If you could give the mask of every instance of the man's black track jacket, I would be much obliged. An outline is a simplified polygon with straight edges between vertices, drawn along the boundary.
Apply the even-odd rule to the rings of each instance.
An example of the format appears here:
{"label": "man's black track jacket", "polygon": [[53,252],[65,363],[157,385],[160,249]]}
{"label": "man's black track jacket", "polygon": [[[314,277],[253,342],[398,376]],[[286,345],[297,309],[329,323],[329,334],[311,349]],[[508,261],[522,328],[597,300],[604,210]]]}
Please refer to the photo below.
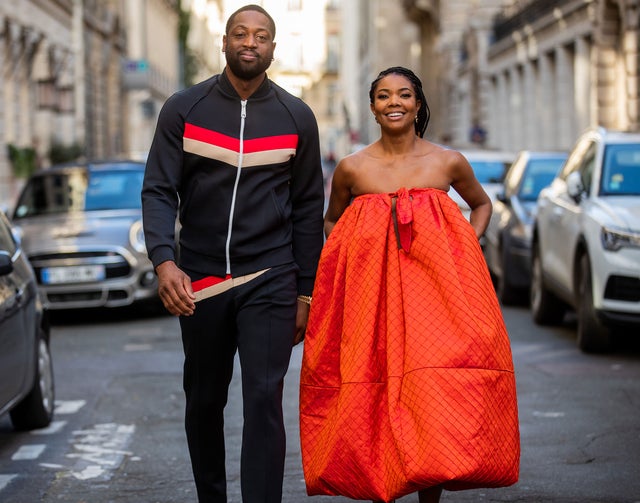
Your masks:
{"label": "man's black track jacket", "polygon": [[181,228],[179,236],[180,250],[179,264],[203,275],[238,276],[294,261],[300,269],[298,287],[299,294],[310,295],[323,242],[322,217],[324,194],[317,123],[311,109],[303,102],[267,79],[249,99],[243,102],[223,73],[171,96],[162,108],[147,162],[142,192],[144,232],[149,257],[155,266],[167,260],[176,260],[175,219],[178,210]]}

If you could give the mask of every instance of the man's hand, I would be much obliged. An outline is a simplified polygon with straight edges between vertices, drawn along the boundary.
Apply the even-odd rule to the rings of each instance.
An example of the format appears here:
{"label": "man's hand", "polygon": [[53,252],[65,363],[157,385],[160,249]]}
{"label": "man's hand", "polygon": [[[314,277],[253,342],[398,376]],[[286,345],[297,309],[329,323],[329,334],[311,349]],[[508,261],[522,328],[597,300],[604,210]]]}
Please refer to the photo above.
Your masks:
{"label": "man's hand", "polygon": [[159,283],[158,289],[159,295],[165,307],[172,315],[179,316],[179,315],[188,316],[192,315],[195,309],[195,296],[193,292],[189,276],[182,271],[173,261],[166,261],[157,266],[156,271]]}
{"label": "man's hand", "polygon": [[297,303],[296,328],[296,332],[294,340],[294,345],[296,345],[303,341],[305,334],[309,315],[310,305],[304,301],[298,300]]}

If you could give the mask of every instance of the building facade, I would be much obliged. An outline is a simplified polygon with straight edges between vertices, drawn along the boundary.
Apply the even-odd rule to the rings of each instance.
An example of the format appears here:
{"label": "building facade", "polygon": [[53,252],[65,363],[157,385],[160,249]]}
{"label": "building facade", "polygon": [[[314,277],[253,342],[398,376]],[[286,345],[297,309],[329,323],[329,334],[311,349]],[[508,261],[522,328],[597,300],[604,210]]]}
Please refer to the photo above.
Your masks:
{"label": "building facade", "polygon": [[127,0],[120,3],[123,7],[123,22],[126,28],[126,48],[122,60],[120,77],[126,120],[121,130],[123,137],[121,152],[130,157],[145,159],[152,140],[159,111],[165,100],[184,85],[182,81],[180,45],[178,41],[180,15],[177,0]]}
{"label": "building facade", "polygon": [[485,73],[489,89],[485,118],[489,125],[489,136],[492,146],[505,149],[570,149],[580,133],[588,127],[599,126],[620,130],[639,130],[639,116],[639,4],[637,0],[549,0],[533,2],[522,2],[505,10],[495,22],[493,29],[494,40],[488,51]]}
{"label": "building facade", "polygon": [[[433,115],[426,136],[431,140],[460,148],[469,146],[469,132],[475,123],[487,130],[485,147],[514,151],[521,149],[569,149],[584,128],[597,125],[623,130],[640,128],[639,0],[320,0],[260,0],[277,22],[275,61],[269,70],[270,78],[304,99],[317,115],[324,159],[335,160],[377,139],[379,131],[371,115],[368,94],[370,83],[383,68],[400,65],[412,68],[421,79]],[[0,3],[0,203],[9,208],[25,175],[25,167],[45,167],[58,159],[80,153],[86,157],[145,156],[150,145],[161,105],[172,93],[190,83],[200,81],[222,70],[225,60],[221,49],[226,19],[244,0],[16,0]],[[184,27],[186,13],[189,29],[183,41]]]}
{"label": "building facade", "polygon": [[143,154],[148,148],[160,103],[179,87],[178,71],[179,65],[177,37],[178,12],[176,0],[17,0],[0,3],[0,203],[10,209],[26,175],[33,169],[45,168],[50,164],[80,157],[105,158]]}
{"label": "building facade", "polygon": [[33,169],[46,167],[52,160],[80,150],[87,155],[107,155],[121,151],[123,116],[120,105],[122,98],[119,82],[120,60],[124,52],[124,33],[116,3],[107,1],[53,0],[45,2],[19,0],[0,3],[0,199],[5,206],[10,206],[23,178]]}
{"label": "building facade", "polygon": [[[459,71],[468,58],[464,41],[472,42],[478,47],[476,65],[484,68],[489,43],[493,17],[504,4],[504,0],[391,0],[340,0],[343,18],[342,55],[340,72],[341,92],[346,115],[351,129],[353,148],[370,143],[379,136],[377,125],[372,121],[368,97],[369,85],[380,70],[392,66],[404,66],[410,68],[420,77],[431,112],[431,120],[425,136],[436,142],[461,146],[468,142],[468,132],[474,119],[480,121],[489,86],[476,75],[463,84],[459,79]],[[475,26],[473,41],[467,33],[469,26]]]}
{"label": "building facade", "polygon": [[568,150],[584,128],[597,125],[620,130],[637,130],[639,126],[639,0],[517,0],[471,1],[403,0],[402,5],[420,29],[420,71],[433,114],[429,137],[457,147],[468,147],[470,140],[469,133],[475,123],[487,131],[486,147],[515,151],[522,149]]}
{"label": "building facade", "polygon": [[420,58],[420,49],[417,26],[410,21],[399,0],[341,0],[340,5],[342,19],[341,24],[340,89],[339,95],[346,125],[349,133],[352,151],[376,140],[379,136],[379,130],[374,120],[370,109],[369,94],[370,85],[380,71],[392,66],[404,66],[417,70]]}
{"label": "building facade", "polygon": [[[504,4],[506,0],[450,0],[446,1],[432,0],[403,0],[402,4],[409,16],[419,27],[421,52],[419,70],[432,113],[432,117],[427,134],[434,141],[461,147],[469,144],[469,132],[474,121],[484,126],[483,116],[484,102],[487,92],[486,83],[480,69],[484,69],[493,18]],[[470,69],[461,81],[460,70],[466,67]]]}

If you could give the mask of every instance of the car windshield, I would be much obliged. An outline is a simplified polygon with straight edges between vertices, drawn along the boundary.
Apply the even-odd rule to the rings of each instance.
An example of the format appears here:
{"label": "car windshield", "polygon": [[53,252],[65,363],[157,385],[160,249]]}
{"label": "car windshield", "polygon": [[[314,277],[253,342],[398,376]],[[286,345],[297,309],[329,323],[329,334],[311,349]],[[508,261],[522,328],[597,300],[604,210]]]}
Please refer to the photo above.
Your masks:
{"label": "car windshield", "polygon": [[534,159],[529,162],[524,174],[523,180],[518,194],[521,200],[528,201],[535,201],[542,189],[550,184],[564,163],[565,158],[548,158],[546,159]]}
{"label": "car windshield", "polygon": [[604,155],[604,161],[601,182],[601,195],[640,195],[640,143],[634,144],[616,144],[607,146]]}
{"label": "car windshield", "polygon": [[504,177],[504,175],[509,164],[501,161],[490,161],[469,159],[469,162],[472,167],[477,180],[482,184],[489,183],[501,183]]}
{"label": "car windshield", "polygon": [[47,214],[53,214],[88,211],[122,209],[141,209],[140,195],[144,173],[141,169],[122,169],[89,171],[84,168],[72,168],[67,170],[41,174],[35,176],[29,180],[18,201],[14,217],[21,218]]}

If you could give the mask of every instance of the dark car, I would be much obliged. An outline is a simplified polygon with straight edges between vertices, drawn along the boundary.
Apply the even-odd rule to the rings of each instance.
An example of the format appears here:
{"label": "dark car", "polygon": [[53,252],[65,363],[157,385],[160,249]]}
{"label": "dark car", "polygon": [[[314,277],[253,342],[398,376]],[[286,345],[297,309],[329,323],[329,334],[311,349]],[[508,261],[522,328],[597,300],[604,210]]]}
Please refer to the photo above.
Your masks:
{"label": "dark car", "polygon": [[538,195],[543,188],[549,185],[559,171],[567,157],[566,152],[544,152],[522,151],[508,170],[504,180],[503,188],[497,193],[490,222],[486,231],[483,250],[488,267],[495,282],[498,298],[505,305],[525,302],[530,285],[531,269],[531,255],[532,227],[536,209]]}
{"label": "dark car", "polygon": [[24,249],[35,271],[45,304],[52,310],[127,306],[138,301],[157,301],[157,280],[151,263],[147,256],[142,227],[141,190],[145,166],[144,162],[120,160],[82,163],[56,166],[40,171],[30,177],[20,195],[13,216],[13,222],[20,230]]}
{"label": "dark car", "polygon": [[47,313],[40,299],[34,272],[13,233],[9,222],[4,213],[0,211],[0,415],[9,412],[13,426],[19,430],[27,430],[49,426],[52,419],[54,407],[54,381],[49,343],[50,330]]}

